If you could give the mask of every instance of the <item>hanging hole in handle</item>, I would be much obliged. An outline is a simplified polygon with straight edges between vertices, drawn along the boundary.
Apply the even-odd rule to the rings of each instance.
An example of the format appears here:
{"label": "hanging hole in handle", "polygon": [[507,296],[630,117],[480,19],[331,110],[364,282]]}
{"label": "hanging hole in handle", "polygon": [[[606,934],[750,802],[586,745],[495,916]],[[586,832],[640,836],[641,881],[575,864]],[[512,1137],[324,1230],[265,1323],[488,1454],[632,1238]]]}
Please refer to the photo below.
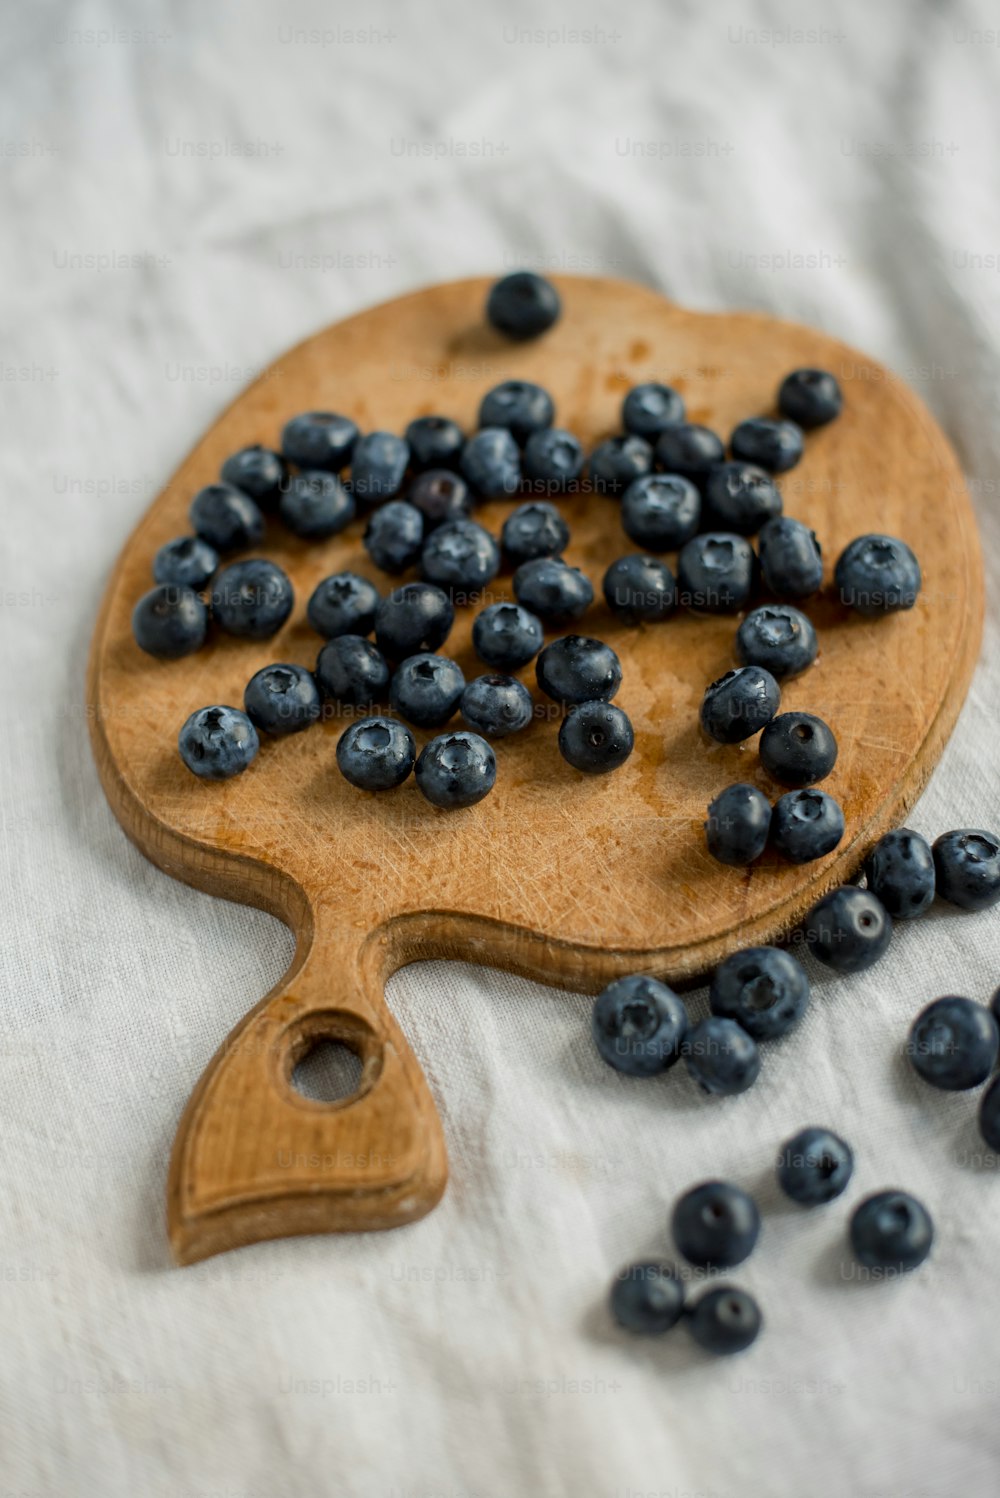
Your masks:
{"label": "hanging hole in handle", "polygon": [[344,1102],[358,1091],[363,1071],[361,1060],[357,1053],[341,1041],[319,1038],[307,1050],[294,1067],[290,1079],[292,1087],[306,1099],[323,1104]]}
{"label": "hanging hole in handle", "polygon": [[296,1101],[315,1107],[344,1107],[356,1101],[376,1082],[382,1066],[382,1045],[374,1031],[356,1016],[340,1011],[311,1012],[293,1026],[284,1038],[281,1061],[282,1079]]}

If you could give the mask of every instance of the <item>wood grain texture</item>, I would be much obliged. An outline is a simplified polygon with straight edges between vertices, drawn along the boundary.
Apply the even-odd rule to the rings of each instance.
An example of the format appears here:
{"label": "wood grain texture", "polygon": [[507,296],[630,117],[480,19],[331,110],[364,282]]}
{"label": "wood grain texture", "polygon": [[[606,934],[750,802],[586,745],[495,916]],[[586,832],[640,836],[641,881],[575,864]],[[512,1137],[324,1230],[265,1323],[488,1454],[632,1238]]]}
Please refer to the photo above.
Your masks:
{"label": "wood grain texture", "polygon": [[[388,1227],[418,1218],[440,1199],[447,1173],[442,1127],[422,1073],[383,999],[385,980],[406,961],[433,956],[465,958],[577,990],[596,991],[614,976],[642,969],[686,985],[739,945],[787,937],[820,893],[855,874],[869,844],[901,819],[925,783],[953,726],[973,670],[983,620],[981,563],[972,512],[955,457],[919,399],[887,370],[818,332],[753,314],[704,315],[680,309],[641,287],[606,280],[558,278],[565,314],[553,332],[529,346],[508,345],[483,324],[486,279],[441,285],[374,309],[321,333],[282,358],[220,417],[144,517],[116,565],[96,628],[87,680],[94,750],[108,801],[130,837],[164,871],[201,889],[274,912],[297,932],[297,954],[287,977],[226,1040],[199,1082],[179,1127],[167,1190],[170,1239],[180,1263],[261,1239],[303,1232]],[[808,520],[820,535],[829,567],[826,592],[805,606],[821,632],[818,663],[784,688],[783,707],[815,710],[836,728],[841,757],[826,787],[843,803],[848,831],[839,850],[818,863],[795,869],[768,856],[750,870],[725,870],[708,858],[701,829],[707,803],[727,782],[746,779],[775,796],[754,745],[708,746],[696,719],[703,688],[734,663],[735,619],[681,614],[660,626],[624,628],[598,602],[583,628],[612,642],[625,667],[620,702],[636,726],[636,753],[615,776],[590,780],[569,769],[556,750],[557,721],[543,710],[525,734],[499,744],[497,790],[479,806],[453,814],[431,808],[411,783],[381,798],[355,792],[337,773],[333,751],[345,720],[334,717],[290,741],[267,743],[247,774],[223,785],[196,782],[176,755],[176,734],[189,712],[212,701],[241,705],[245,681],[267,661],[314,663],[320,642],[304,620],[309,592],[328,573],[349,566],[388,586],[361,549],[360,524],[332,542],[306,546],[272,523],[262,551],[286,566],[296,587],[296,610],[278,637],[260,644],[217,636],[199,656],[168,664],[146,658],[133,643],[129,619],[159,545],[186,530],[188,503],[230,452],[254,440],[276,445],[283,421],[304,408],[345,411],[364,429],[402,430],[413,416],[438,411],[471,428],[482,393],[508,376],[538,380],[554,393],[558,420],[591,444],[617,430],[622,394],[638,380],[662,378],[683,391],[691,418],[728,433],[739,419],[770,410],[780,377],[804,363],[833,369],[845,385],[845,411],[837,423],[808,437],[805,460],[782,480],[786,513]],[[914,611],[873,622],[848,615],[828,589],[832,562],[850,538],[875,528],[903,537],[920,556],[926,585]],[[343,1039],[364,1063],[359,1093],[336,1106],[307,1101],[289,1083],[294,1062],[317,1036]],[[599,584],[607,563],[630,549],[611,499],[582,494],[562,502],[574,536],[567,555]],[[479,671],[469,644],[473,609],[463,609],[447,649],[471,676]],[[480,518],[496,533],[510,503],[484,505]],[[509,597],[509,577],[500,577],[490,596]]]}

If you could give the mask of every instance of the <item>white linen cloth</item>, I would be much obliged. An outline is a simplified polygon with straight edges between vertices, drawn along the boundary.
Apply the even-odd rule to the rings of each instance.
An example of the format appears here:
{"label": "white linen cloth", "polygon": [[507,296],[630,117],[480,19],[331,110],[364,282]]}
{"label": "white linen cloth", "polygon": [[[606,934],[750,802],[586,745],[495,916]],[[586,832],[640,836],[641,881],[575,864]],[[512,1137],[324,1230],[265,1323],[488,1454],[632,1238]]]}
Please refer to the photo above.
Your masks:
{"label": "white linen cloth", "polygon": [[[896,936],[889,959],[858,980],[814,974],[815,1002],[753,1092],[732,1105],[700,1099],[684,1077],[638,1086],[602,1067],[587,1039],[589,1001],[460,964],[414,966],[391,983],[390,1000],[426,1069],[447,1128],[452,1183],[439,1210],[405,1232],[266,1244],[181,1272],[168,1264],[162,1205],[168,1152],[185,1099],[222,1036],[284,971],[292,948],[285,929],[264,915],[187,890],[150,867],[125,839],[101,796],[87,741],[81,677],[100,592],[126,534],[192,443],[256,371],[322,325],[420,284],[523,265],[631,276],[703,309],[753,306],[823,327],[888,363],[922,392],[957,446],[974,488],[986,558],[990,612],[981,664],[956,733],[911,823],[931,835],[956,825],[997,825],[1000,676],[1000,165],[1000,61],[996,15],[987,4],[630,4],[342,5],[55,0],[6,13],[2,83],[2,447],[2,1081],[0,1085],[0,1494],[433,1498],[567,1494],[680,1498],[910,1498],[997,1491],[999,1171],[981,1161],[973,1097],[936,1095],[910,1077],[898,1053],[915,1010],[945,991],[985,998],[1000,982],[1000,915],[934,914]],[[730,1363],[696,1356],[683,1332],[650,1346],[614,1335],[601,1308],[611,1272],[632,1257],[665,1253],[668,1204],[694,1180],[720,1175],[760,1188],[766,1223],[759,1251],[734,1277],[760,1295],[768,1325],[754,1352]],[[853,1192],[898,1183],[927,1201],[939,1229],[932,1263],[904,1284],[858,1285],[842,1269],[846,1201],[810,1214],[781,1208],[767,1180],[778,1142],[814,1120],[843,1129],[858,1155]]]}

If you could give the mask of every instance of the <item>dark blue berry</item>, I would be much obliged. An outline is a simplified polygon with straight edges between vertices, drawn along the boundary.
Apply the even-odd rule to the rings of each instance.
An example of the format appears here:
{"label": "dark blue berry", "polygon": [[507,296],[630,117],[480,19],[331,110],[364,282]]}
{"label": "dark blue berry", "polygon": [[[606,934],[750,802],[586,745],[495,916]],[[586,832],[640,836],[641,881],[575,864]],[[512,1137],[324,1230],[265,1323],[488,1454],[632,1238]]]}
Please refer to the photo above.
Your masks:
{"label": "dark blue berry", "polygon": [[569,527],[557,508],[547,501],[537,501],[518,506],[504,522],[501,533],[501,543],[506,560],[515,567],[533,559],[558,555],[564,550],[570,539]]}
{"label": "dark blue berry", "polygon": [[626,490],[621,502],[621,520],[624,531],[631,540],[653,552],[674,551],[695,535],[700,522],[701,497],[694,484],[682,476],[669,474],[650,474],[635,480]]}
{"label": "dark blue berry", "polygon": [[742,663],[762,666],[779,680],[802,672],[817,658],[818,644],[815,628],[805,614],[788,604],[763,605],[751,611],[739,626],[736,639],[737,653]]}
{"label": "dark blue berry", "polygon": [[415,746],[412,733],[405,725],[393,719],[374,716],[362,719],[348,726],[339,739],[336,751],[337,764],[345,779],[356,788],[371,791],[383,791],[393,789],[403,783],[413,770],[415,759]]}
{"label": "dark blue berry", "polygon": [[463,432],[456,422],[448,418],[432,415],[415,418],[406,428],[405,439],[409,448],[411,461],[415,470],[446,469],[457,464],[465,439]]}
{"label": "dark blue berry", "polygon": [[480,592],[500,569],[500,554],[496,541],[489,532],[472,520],[457,520],[443,524],[433,531],[424,546],[421,556],[421,568],[426,579],[450,592],[462,601]]}
{"label": "dark blue berry", "polygon": [[322,540],[342,532],[353,519],[356,512],[356,504],[353,496],[334,473],[316,469],[300,472],[291,478],[280,500],[279,510],[282,520],[295,535],[308,540]]}
{"label": "dark blue berry", "polygon": [[519,340],[534,338],[552,327],[560,316],[561,306],[559,295],[550,281],[530,271],[520,271],[506,275],[493,285],[487,298],[486,315],[491,325],[509,338]]}
{"label": "dark blue berry", "polygon": [[964,997],[948,996],[933,1001],[922,1010],[911,1027],[906,1050],[914,1070],[930,1085],[945,1091],[963,1091],[978,1087],[988,1079],[996,1062],[1000,1037],[996,1019],[989,1008]]}
{"label": "dark blue berry", "polygon": [[756,1340],[762,1325],[762,1317],[757,1301],[748,1292],[729,1285],[721,1285],[708,1290],[702,1294],[689,1311],[686,1324],[694,1340],[705,1351],[715,1355],[733,1355],[746,1349]]}
{"label": "dark blue berry", "polygon": [[711,982],[709,998],[713,1015],[734,1020],[758,1042],[782,1037],[801,1019],[809,1000],[809,983],[803,967],[791,954],[778,948],[763,946],[740,949],[716,968]]}
{"label": "dark blue berry", "polygon": [[196,494],[189,511],[190,522],[196,533],[220,554],[256,545],[264,535],[264,517],[257,503],[241,491],[225,484],[218,483],[204,487]]}
{"label": "dark blue berry", "polygon": [[773,479],[764,469],[748,462],[733,461],[721,463],[709,471],[705,484],[705,499],[703,524],[708,528],[750,536],[759,531],[766,523],[782,514],[782,496]]}
{"label": "dark blue berry", "polygon": [[518,492],[521,482],[521,464],[519,447],[512,434],[505,428],[494,427],[481,429],[467,440],[461,454],[460,467],[462,475],[474,491],[484,498],[510,498]]}
{"label": "dark blue berry", "polygon": [[454,606],[445,591],[429,583],[415,582],[401,585],[378,603],[375,619],[376,644],[386,657],[393,660],[401,660],[413,654],[437,651],[447,638],[454,622]]}
{"label": "dark blue berry", "polygon": [[400,574],[415,563],[421,554],[424,542],[424,519],[421,511],[412,504],[402,500],[393,500],[374,511],[368,520],[363,539],[365,547],[374,564],[388,573]]}
{"label": "dark blue berry", "polygon": [[802,599],[816,592],[823,582],[823,564],[821,547],[815,534],[809,527],[792,518],[781,516],[766,523],[761,530],[758,542],[759,559],[763,581],[772,594],[781,599]]}
{"label": "dark blue berry", "polygon": [[826,856],[840,844],[845,830],[844,814],[838,802],[825,792],[814,789],[797,789],[782,795],[775,803],[772,814],[771,839],[777,852],[793,864],[803,864]]}
{"label": "dark blue berry", "polygon": [[147,653],[161,659],[177,659],[199,650],[205,641],[209,619],[208,612],[201,598],[190,588],[163,583],[158,585],[144,595],[135,606],[132,617],[133,634],[137,644]]}
{"label": "dark blue berry", "polygon": [[698,424],[682,423],[665,428],[656,442],[655,456],[658,467],[665,472],[687,478],[702,489],[712,468],[725,459],[724,443],[714,431]]}
{"label": "dark blue berry", "polygon": [[639,436],[623,435],[610,438],[599,444],[589,456],[589,473],[595,492],[614,496],[619,494],[633,482],[652,471],[653,451],[649,443]]}
{"label": "dark blue berry", "polygon": [[748,541],[744,537],[722,532],[712,532],[695,536],[684,545],[678,557],[679,600],[693,610],[714,613],[733,613],[745,607],[753,590],[756,570],[756,557]]}
{"label": "dark blue berry", "polygon": [[814,368],[802,368],[793,371],[784,378],[778,390],[778,406],[781,414],[806,430],[814,429],[835,419],[842,409],[843,399],[839,383],[831,373]]}
{"label": "dark blue berry", "polygon": [[634,746],[634,732],[628,716],[618,707],[602,700],[582,704],[571,709],[561,724],[558,737],[558,745],[563,758],[574,768],[588,774],[604,774],[618,769],[631,754]]}
{"label": "dark blue berry", "polygon": [[683,1313],[685,1293],[683,1283],[668,1267],[654,1262],[642,1262],[629,1265],[616,1275],[610,1294],[610,1308],[615,1321],[624,1329],[637,1335],[658,1335],[666,1333],[679,1321]]}
{"label": "dark blue berry", "polygon": [[767,797],[757,788],[745,783],[736,783],[726,788],[710,803],[705,828],[708,851],[718,862],[735,867],[748,865],[763,853],[767,843],[772,813]]}
{"label": "dark blue berry", "polygon": [[433,805],[447,810],[472,806],[482,800],[494,787],[496,776],[496,760],[493,750],[484,738],[473,732],[460,731],[435,737],[422,750],[416,764],[416,779],[419,789]]}
{"label": "dark blue berry", "polygon": [[263,507],[271,507],[277,504],[288,478],[288,467],[284,457],[258,443],[244,448],[233,454],[223,464],[220,475],[222,482],[241,490]]}
{"label": "dark blue berry", "polygon": [[283,456],[304,470],[318,469],[339,473],[349,462],[360,431],[350,418],[331,412],[311,412],[301,414],[291,419],[283,429],[281,443]]}
{"label": "dark blue berry", "polygon": [[622,622],[632,626],[647,622],[658,622],[669,616],[676,604],[676,584],[671,568],[656,557],[639,554],[629,554],[612,563],[606,572],[603,581],[604,598],[609,608]]}
{"label": "dark blue berry", "polygon": [[554,493],[563,492],[580,477],[584,464],[584,454],[581,442],[571,433],[563,429],[550,428],[532,434],[525,444],[523,456],[524,476],[536,492]]}
{"label": "dark blue berry", "polygon": [[448,521],[465,518],[471,513],[472,503],[467,484],[458,474],[442,469],[428,469],[416,477],[409,491],[409,502],[422,513],[426,532]]}
{"label": "dark blue berry", "polygon": [[793,787],[802,787],[814,784],[828,777],[836,764],[838,752],[837,742],[828,725],[817,716],[803,712],[786,712],[772,719],[762,734],[759,744],[760,759],[768,773],[781,783]]}
{"label": "dark blue berry", "polygon": [[153,575],[156,582],[199,591],[206,586],[220,563],[216,550],[198,536],[183,536],[165,544],[156,553],[153,564]]}
{"label": "dark blue berry", "polygon": [[880,959],[888,948],[892,933],[892,919],[875,895],[856,886],[848,885],[832,890],[813,907],[804,924],[804,937],[817,959],[838,972],[854,973],[867,969]]}
{"label": "dark blue berry", "polygon": [[254,558],[228,565],[216,574],[212,587],[211,602],[213,616],[225,632],[243,638],[258,640],[270,638],[284,625],[292,611],[294,600],[293,588],[288,576],[277,564],[263,558]]}
{"label": "dark blue berry", "polygon": [[780,705],[781,693],[777,682],[769,672],[758,666],[743,666],[730,671],[707,687],[700,710],[700,721],[705,732],[718,743],[731,744],[742,742],[756,734],[772,720]]}
{"label": "dark blue berry", "polygon": [[912,608],[920,591],[922,579],[919,564],[911,549],[901,540],[881,534],[871,534],[854,539],[842,552],[835,566],[834,582],[842,602],[867,618]]}
{"label": "dark blue berry", "polygon": [[507,380],[490,390],[483,399],[479,408],[478,419],[480,428],[504,428],[510,431],[517,443],[523,446],[532,434],[550,428],[554,418],[554,404],[548,392],[536,384],[521,380]]}
{"label": "dark blue berry", "polygon": [[870,851],[865,863],[867,887],[879,898],[893,919],[910,919],[921,915],[934,900],[936,879],[933,854],[929,843],[919,834],[907,828],[900,828],[885,834]]}
{"label": "dark blue berry", "polygon": [[369,640],[353,635],[341,635],[330,640],[320,651],[316,666],[316,679],[325,700],[347,707],[368,707],[384,698],[389,684],[389,668],[382,654]]}
{"label": "dark blue berry", "polygon": [[469,728],[491,739],[504,737],[524,729],[532,720],[534,707],[530,692],[517,678],[507,675],[491,674],[477,677],[466,686],[461,699],[461,714]]}
{"label": "dark blue berry", "polygon": [[541,621],[521,605],[510,603],[496,603],[485,608],[475,619],[472,631],[472,642],[477,655],[488,665],[498,670],[509,672],[519,669],[532,660],[542,646],[544,636]]}
{"label": "dark blue berry", "polygon": [[591,1026],[594,1043],[603,1060],[619,1071],[634,1077],[648,1077],[664,1072],[676,1063],[688,1025],[687,1009],[675,992],[663,983],[645,975],[632,975],[614,981],[601,992],[593,1006]]}
{"label": "dark blue berry", "polygon": [[376,612],[380,599],[378,589],[369,580],[349,571],[344,571],[325,578],[318,584],[310,598],[307,608],[307,616],[310,624],[318,633],[328,639],[347,634],[362,636],[370,634],[374,627]]}
{"label": "dark blue berry", "polygon": [[250,679],[244,693],[244,708],[251,721],[257,729],[275,736],[287,735],[306,729],[320,717],[322,708],[320,693],[312,673],[300,665],[278,663],[265,666]]}
{"label": "dark blue berry", "polygon": [[722,1180],[709,1180],[689,1189],[675,1203],[671,1218],[671,1230],[678,1252],[693,1265],[704,1268],[732,1267],[745,1261],[753,1251],[759,1235],[761,1223],[759,1211],[753,1198],[741,1188]]}
{"label": "dark blue berry", "polygon": [[932,1219],[923,1204],[907,1192],[897,1190],[884,1190],[868,1196],[855,1208],[850,1221],[850,1239],[854,1255],[861,1265],[874,1270],[895,1274],[912,1270],[925,1261],[931,1249],[934,1233]]}
{"label": "dark blue berry", "polygon": [[610,646],[594,638],[576,635],[568,635],[554,641],[543,649],[536,662],[536,677],[539,688],[549,697],[566,707],[599,700],[611,701],[621,686],[622,670],[618,656]]}
{"label": "dark blue berry", "polygon": [[853,1153],[845,1141],[833,1132],[824,1128],[810,1127],[800,1131],[783,1144],[777,1160],[776,1171],[779,1186],[786,1196],[804,1207],[822,1205],[841,1195],[851,1179],[854,1164]]}
{"label": "dark blue berry", "polygon": [[389,698],[391,706],[404,718],[417,727],[426,729],[442,727],[456,712],[466,684],[463,672],[453,659],[430,653],[422,653],[405,659],[397,668],[392,677]]}
{"label": "dark blue berry", "polygon": [[751,418],[739,424],[731,434],[730,447],[734,458],[758,465],[772,472],[784,472],[796,465],[802,457],[804,447],[802,429],[788,419]]}
{"label": "dark blue berry", "polygon": [[625,397],[622,407],[622,423],[626,431],[654,443],[665,428],[685,422],[685,407],[681,395],[673,388],[657,382],[648,382],[633,387]]}
{"label": "dark blue berry", "polygon": [[749,1089],[756,1080],[760,1070],[760,1054],[753,1038],[736,1021],[709,1015],[690,1030],[684,1042],[683,1051],[688,1072],[704,1093],[712,1095],[737,1095]]}
{"label": "dark blue berry", "polygon": [[944,834],[937,839],[933,846],[937,894],[946,901],[963,909],[977,911],[987,909],[1000,901],[1000,839],[990,832],[980,829],[957,829]]}
{"label": "dark blue berry", "polygon": [[535,615],[547,626],[560,627],[567,625],[582,617],[593,601],[594,596],[592,584],[583,572],[556,558],[542,558],[521,564],[513,576],[513,589],[518,602]]}
{"label": "dark blue berry", "polygon": [[188,718],[180,731],[178,745],[181,756],[187,768],[202,779],[222,780],[234,777],[246,769],[255,757],[259,748],[258,733],[245,713],[227,706],[209,706],[197,710]]}
{"label": "dark blue berry", "polygon": [[354,446],[351,458],[351,489],[356,501],[369,505],[375,505],[392,498],[400,492],[409,462],[409,448],[405,440],[388,432],[377,431],[360,436]]}
{"label": "dark blue berry", "polygon": [[1000,1075],[990,1083],[983,1095],[979,1108],[978,1123],[981,1136],[991,1150],[1000,1153]]}

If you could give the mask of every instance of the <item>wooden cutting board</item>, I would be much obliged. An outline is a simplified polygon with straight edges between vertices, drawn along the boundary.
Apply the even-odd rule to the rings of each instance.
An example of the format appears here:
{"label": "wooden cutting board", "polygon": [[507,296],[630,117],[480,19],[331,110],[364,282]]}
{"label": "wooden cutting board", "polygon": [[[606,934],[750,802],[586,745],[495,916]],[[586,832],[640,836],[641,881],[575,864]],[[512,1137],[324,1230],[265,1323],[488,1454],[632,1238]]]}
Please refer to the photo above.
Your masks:
{"label": "wooden cutting board", "polygon": [[[565,313],[555,330],[531,345],[508,344],[483,323],[487,279],[440,285],[365,312],[294,348],[233,403],[191,453],[129,539],[109,584],[94,636],[87,683],[94,752],[110,806],[135,844],[164,871],[207,892],[270,910],[293,927],[298,945],[289,974],[223,1042],[195,1089],[177,1133],[168,1186],[169,1239],[181,1264],[261,1239],[308,1232],[388,1228],[420,1218],[442,1197],[448,1168],[440,1119],[420,1068],[383,998],[387,977],[409,961],[440,956],[489,964],[572,990],[597,991],[615,976],[642,970],[688,985],[738,945],[782,939],[823,891],[854,876],[870,843],[903,818],[937,762],[966,693],[980,640],[983,599],[977,533],[958,462],[916,395],[883,367],[816,331],[751,313],[707,315],[680,309],[645,288],[604,279],[557,278]],[[706,743],[696,717],[705,686],[733,664],[736,619],[679,614],[664,624],[626,629],[598,602],[581,627],[613,644],[625,668],[619,700],[636,727],[636,753],[616,775],[587,779],[560,759],[554,716],[499,744],[497,788],[482,804],[455,814],[432,809],[411,782],[380,798],[354,791],[335,770],[336,718],[287,741],[267,742],[247,774],[223,784],[197,782],[177,757],[176,733],[192,710],[213,702],[241,706],[245,681],[267,661],[313,663],[321,642],[307,626],[304,605],[320,578],[347,565],[391,587],[365,557],[356,523],[345,537],[307,546],[272,522],[261,551],[287,568],[297,590],[294,615],[276,638],[260,644],[218,636],[199,655],[168,664],[143,655],[133,642],[129,620],[160,544],[186,531],[189,500],[235,449],[254,441],[276,446],[283,423],[302,409],[335,409],[361,425],[401,432],[416,414],[446,413],[471,430],[483,392],[509,376],[538,381],[555,395],[558,420],[590,445],[619,429],[620,400],[634,382],[661,378],[684,393],[690,418],[727,434],[741,418],[770,411],[780,377],[798,365],[822,365],[843,379],[846,409],[838,422],[808,437],[804,461],[782,479],[786,510],[818,531],[828,563],[827,590],[806,606],[821,633],[818,663],[784,688],[783,707],[814,710],[835,727],[841,755],[826,788],[842,802],[848,831],[835,855],[798,869],[767,856],[750,870],[723,869],[706,855],[702,827],[707,801],[737,778],[780,793],[760,769],[754,743],[727,748]],[[873,529],[902,536],[920,556],[925,586],[914,611],[872,622],[847,614],[829,589],[831,564],[850,538]],[[566,557],[588,571],[598,593],[607,563],[629,550],[613,500],[588,494],[563,501],[573,538]],[[363,1062],[359,1091],[335,1105],[305,1099],[289,1082],[294,1065],[320,1038],[344,1042]],[[479,671],[469,643],[472,610],[463,609],[447,647],[470,677]],[[510,503],[485,505],[479,518],[496,533]],[[493,592],[509,597],[509,576],[500,577]]]}

